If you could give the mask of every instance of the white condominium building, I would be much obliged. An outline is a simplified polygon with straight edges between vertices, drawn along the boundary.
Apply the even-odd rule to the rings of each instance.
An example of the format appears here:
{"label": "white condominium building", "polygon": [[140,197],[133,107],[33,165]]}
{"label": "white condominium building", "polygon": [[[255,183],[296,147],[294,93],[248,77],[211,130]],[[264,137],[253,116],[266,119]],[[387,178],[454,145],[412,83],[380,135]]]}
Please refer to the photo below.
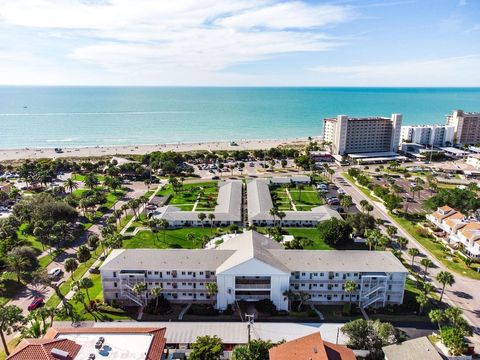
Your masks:
{"label": "white condominium building", "polygon": [[[212,250],[198,249],[194,250],[118,249],[112,251],[100,268],[104,297],[105,301],[115,301],[120,303],[144,305],[151,297],[150,292],[152,288],[159,287],[163,289],[162,293],[170,302],[191,303],[212,303],[219,309],[225,309],[228,305],[240,300],[252,301],[270,299],[279,310],[287,310],[289,301],[285,291],[290,290],[295,293],[306,292],[312,303],[333,304],[348,302],[350,295],[344,291],[344,284],[348,279],[357,282],[357,289],[352,295],[352,301],[363,307],[382,307],[388,304],[402,304],[407,270],[392,253],[381,251],[363,251],[285,250],[281,244],[254,231],[248,231],[229,240]],[[146,285],[146,291],[140,294],[131,291],[138,282]],[[216,283],[217,295],[208,292],[208,283]]]}
{"label": "white condominium building", "polygon": [[450,126],[454,126],[454,142],[457,144],[466,144],[475,145],[480,143],[480,112],[465,112],[461,110],[455,110],[452,114],[446,116],[446,125]]}
{"label": "white condominium building", "polygon": [[[308,211],[283,211],[286,216],[281,219],[275,218],[270,214],[270,210],[274,207],[269,186],[269,181],[265,179],[258,179],[247,182],[247,197],[248,219],[250,225],[257,226],[273,226],[275,221],[285,227],[308,227],[315,226],[320,222],[334,218],[342,219],[338,212],[325,205],[315,207]],[[278,180],[272,184],[279,184]]]}
{"label": "white condominium building", "polygon": [[[233,224],[240,224],[242,221],[242,193],[243,185],[241,180],[229,180],[224,182],[219,182],[218,196],[216,205],[214,211],[202,211],[205,215],[214,214],[213,226],[227,226]],[[207,219],[202,222],[198,216],[200,211],[182,211],[182,209],[173,205],[167,205],[156,210],[152,213],[152,217],[158,219],[166,219],[171,227],[179,227],[190,226],[197,227],[205,225],[204,221],[211,222]]]}
{"label": "white condominium building", "polygon": [[353,153],[365,153],[396,152],[399,148],[402,119],[402,115],[398,114],[393,114],[390,118],[384,117],[351,118],[345,115],[339,115],[335,118],[328,118],[324,119],[323,134],[323,140],[331,142],[332,154],[337,155],[347,155]]}
{"label": "white condominium building", "polygon": [[453,145],[454,141],[454,133],[455,129],[454,126],[438,125],[420,125],[416,126],[401,126],[401,142],[408,143],[414,143],[427,146],[449,146]]}

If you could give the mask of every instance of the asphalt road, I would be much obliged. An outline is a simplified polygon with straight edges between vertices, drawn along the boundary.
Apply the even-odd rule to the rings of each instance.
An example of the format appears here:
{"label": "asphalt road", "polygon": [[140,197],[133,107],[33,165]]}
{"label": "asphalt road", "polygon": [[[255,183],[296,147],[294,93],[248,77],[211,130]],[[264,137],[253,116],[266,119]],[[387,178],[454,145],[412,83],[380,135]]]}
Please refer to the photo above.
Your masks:
{"label": "asphalt road", "polygon": [[[444,300],[451,305],[460,307],[463,311],[466,318],[472,326],[475,334],[473,340],[476,348],[480,349],[480,281],[461,276],[449,270],[439,262],[408,233],[401,228],[388,214],[386,209],[381,205],[372,201],[355,186],[349,183],[340,173],[346,170],[343,168],[337,171],[334,177],[335,184],[344,190],[347,194],[351,196],[354,203],[359,204],[361,200],[366,200],[373,205],[374,209],[371,213],[375,218],[380,218],[397,227],[399,236],[403,236],[409,240],[408,248],[415,247],[419,249],[421,253],[428,256],[435,264],[434,268],[429,269],[429,279],[441,290],[441,285],[435,280],[435,276],[441,271],[449,271],[455,276],[455,284],[445,290]],[[419,272],[423,269],[419,263],[423,257],[418,256],[415,260],[415,265]],[[403,256],[411,262],[411,258],[404,249]]]}

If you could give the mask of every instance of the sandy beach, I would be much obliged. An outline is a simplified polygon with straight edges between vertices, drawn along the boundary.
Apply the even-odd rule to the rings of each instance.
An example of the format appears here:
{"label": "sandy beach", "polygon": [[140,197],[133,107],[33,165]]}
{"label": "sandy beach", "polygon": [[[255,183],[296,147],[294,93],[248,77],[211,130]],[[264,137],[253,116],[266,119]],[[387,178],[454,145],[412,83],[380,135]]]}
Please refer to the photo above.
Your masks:
{"label": "sandy beach", "polygon": [[12,161],[26,159],[53,158],[84,158],[117,155],[143,154],[155,151],[170,151],[185,152],[203,150],[211,151],[220,150],[245,150],[266,149],[283,145],[297,146],[308,143],[308,138],[291,138],[293,139],[253,140],[244,140],[236,141],[237,146],[231,146],[229,141],[220,141],[189,143],[142,145],[108,146],[102,147],[98,146],[86,147],[68,147],[62,148],[64,153],[56,153],[54,148],[33,148],[11,149],[0,149],[0,161]]}

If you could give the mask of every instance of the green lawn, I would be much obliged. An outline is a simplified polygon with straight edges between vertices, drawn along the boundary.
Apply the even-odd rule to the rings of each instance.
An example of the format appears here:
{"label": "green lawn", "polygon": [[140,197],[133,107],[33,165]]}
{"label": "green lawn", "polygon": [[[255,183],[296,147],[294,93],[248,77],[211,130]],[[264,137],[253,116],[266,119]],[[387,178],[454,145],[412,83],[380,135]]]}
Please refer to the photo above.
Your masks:
{"label": "green lawn", "polygon": [[[70,291],[73,281],[81,278],[96,260],[102,253],[102,249],[99,247],[92,253],[92,257],[87,262],[79,264],[78,268],[74,271],[73,276],[73,280],[71,276],[64,282],[59,287],[58,291],[64,296]],[[47,306],[57,307],[61,300],[60,297],[55,293],[46,303]]]}
{"label": "green lawn", "polygon": [[300,192],[299,190],[295,189],[289,189],[290,194],[296,206],[298,211],[310,211],[314,207],[322,205],[325,203],[323,199],[314,188],[313,186],[309,186]]}
{"label": "green lawn", "polygon": [[34,248],[42,252],[44,251],[43,245],[37,240],[35,236],[27,234],[24,234],[25,228],[26,230],[27,225],[28,224],[24,223],[22,224],[21,224],[17,232],[18,238],[19,240],[23,240],[28,243]]}
{"label": "green lawn", "polygon": [[24,284],[16,282],[16,277],[13,273],[7,272],[2,272],[2,281],[4,286],[4,290],[0,294],[0,306],[2,306],[12,299],[12,297],[16,294],[22,289],[24,288]]}
{"label": "green lawn", "polygon": [[[158,232],[157,236],[150,231],[141,231],[135,236],[131,238],[127,238],[123,243],[123,248],[157,248],[161,249],[170,248],[200,248],[202,243],[202,237],[206,235],[210,236],[215,233],[215,229],[211,230],[207,225],[204,229],[200,228],[188,228],[165,230],[165,241],[163,231]],[[194,233],[196,237],[195,244],[187,240],[187,234]]]}
{"label": "green lawn", "polygon": [[[346,250],[366,250],[368,249],[365,245],[361,244],[357,244],[351,243],[344,246],[334,247],[326,243],[320,238],[318,230],[315,228],[283,228],[289,235],[293,235],[295,237],[303,237],[312,240],[313,244],[305,248],[311,250],[339,250],[337,249]],[[266,234],[266,228],[257,227],[257,231],[261,233]]]}
{"label": "green lawn", "polygon": [[417,225],[413,222],[393,214],[389,215],[398,223],[411,235],[424,247],[439,261],[449,269],[464,276],[474,279],[480,279],[480,274],[476,270],[469,267],[457,256],[446,254],[443,250],[443,245],[419,234],[417,230]]}
{"label": "green lawn", "polygon": [[[75,181],[79,181],[84,182],[85,180],[85,175],[80,174],[76,173],[74,174],[72,174],[72,179]],[[99,182],[103,182],[106,176],[98,174],[96,176]]]}
{"label": "green lawn", "polygon": [[[202,182],[204,183],[184,184],[182,190],[174,194],[173,188],[169,185],[164,186],[161,190],[158,191],[157,195],[162,196],[166,196],[170,195],[171,197],[168,204],[177,206],[184,211],[191,211],[195,202],[199,200],[198,211],[209,211],[214,209],[218,195],[218,186],[217,182]],[[199,194],[203,195],[199,198]]]}
{"label": "green lawn", "polygon": [[[83,304],[77,302],[71,301],[71,303],[75,312],[81,315],[82,320],[86,321],[89,320],[112,321],[125,320],[132,320],[128,313],[124,312],[119,309],[115,312],[108,312],[98,311],[86,312]],[[98,300],[103,302],[103,296],[102,289],[101,278],[100,274],[94,274],[88,277],[94,282],[92,287],[88,289],[88,295],[86,290],[84,290],[86,302],[88,302],[88,297],[89,296],[91,300]]]}

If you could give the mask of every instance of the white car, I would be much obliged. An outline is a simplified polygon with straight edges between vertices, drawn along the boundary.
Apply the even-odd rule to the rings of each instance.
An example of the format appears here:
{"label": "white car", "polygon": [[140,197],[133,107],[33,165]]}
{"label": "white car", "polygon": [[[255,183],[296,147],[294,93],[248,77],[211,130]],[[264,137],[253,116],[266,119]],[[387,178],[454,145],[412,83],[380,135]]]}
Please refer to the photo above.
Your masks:
{"label": "white car", "polygon": [[62,271],[62,269],[58,267],[54,268],[53,268],[48,271],[48,276],[51,278],[56,278],[61,275]]}
{"label": "white car", "polygon": [[339,188],[337,191],[338,194],[346,194],[346,192],[344,190]]}

